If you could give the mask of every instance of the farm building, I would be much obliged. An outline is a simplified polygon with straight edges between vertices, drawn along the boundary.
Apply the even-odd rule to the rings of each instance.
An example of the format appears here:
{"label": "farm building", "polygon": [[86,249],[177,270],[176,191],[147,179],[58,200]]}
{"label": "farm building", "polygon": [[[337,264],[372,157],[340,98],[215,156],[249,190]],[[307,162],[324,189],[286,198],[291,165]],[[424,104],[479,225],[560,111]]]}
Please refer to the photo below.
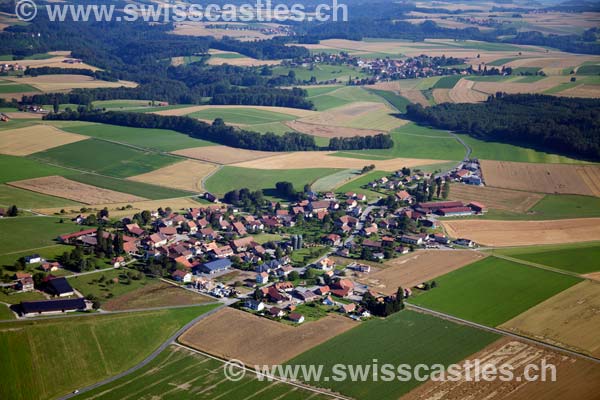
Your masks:
{"label": "farm building", "polygon": [[222,258],[224,259],[219,259],[203,264],[199,269],[200,272],[209,274],[213,274],[225,271],[230,268],[232,264],[230,260],[226,258]]}
{"label": "farm building", "polygon": [[472,215],[473,211],[470,207],[466,207],[462,206],[464,207],[459,207],[443,208],[438,210],[437,213],[442,216],[446,217],[457,216],[465,216]]}
{"label": "farm building", "polygon": [[74,295],[74,290],[68,282],[66,278],[62,277],[52,279],[47,282],[47,290],[52,294],[59,297],[66,297]]}
{"label": "farm building", "polygon": [[78,311],[84,311],[89,308],[86,302],[83,298],[78,298],[74,299],[49,300],[26,302],[21,302],[20,306],[22,316],[29,317],[50,314],[55,314]]}

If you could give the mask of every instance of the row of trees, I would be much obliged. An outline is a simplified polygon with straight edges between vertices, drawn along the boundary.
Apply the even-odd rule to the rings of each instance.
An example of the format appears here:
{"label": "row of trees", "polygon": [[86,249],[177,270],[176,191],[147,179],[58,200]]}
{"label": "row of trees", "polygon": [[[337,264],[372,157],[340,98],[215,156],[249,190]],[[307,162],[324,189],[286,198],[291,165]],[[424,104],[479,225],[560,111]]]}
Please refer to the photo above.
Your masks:
{"label": "row of trees", "polygon": [[51,113],[43,118],[50,120],[80,120],[117,125],[143,128],[162,129],[167,129],[186,134],[191,137],[211,141],[232,147],[268,151],[287,151],[316,150],[317,146],[312,136],[295,132],[289,132],[280,136],[270,133],[262,134],[250,131],[238,129],[225,125],[222,119],[216,119],[211,125],[187,116],[162,116],[154,114],[120,112],[76,111],[67,111],[59,114]]}
{"label": "row of trees", "polygon": [[371,149],[381,149],[392,148],[394,144],[392,139],[389,135],[381,133],[376,135],[370,136],[339,137],[330,138],[329,149],[332,150],[348,150]]}
{"label": "row of trees", "polygon": [[594,160],[600,160],[600,99],[567,98],[535,94],[525,94],[507,95],[499,93],[494,96],[490,96],[486,102],[474,104],[453,104],[447,103],[425,108],[417,104],[407,106],[406,116],[411,120],[438,128],[459,131],[482,140],[495,141],[530,147],[539,150]]}

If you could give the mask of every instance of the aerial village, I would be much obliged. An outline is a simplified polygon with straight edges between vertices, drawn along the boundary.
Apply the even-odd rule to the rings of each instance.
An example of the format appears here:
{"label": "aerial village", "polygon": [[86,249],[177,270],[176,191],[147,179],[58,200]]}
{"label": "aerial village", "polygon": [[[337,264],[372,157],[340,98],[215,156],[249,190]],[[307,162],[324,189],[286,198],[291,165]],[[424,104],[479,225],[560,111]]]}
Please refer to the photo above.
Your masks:
{"label": "aerial village", "polygon": [[[450,181],[483,185],[477,160],[468,160],[441,177],[405,168],[367,184],[364,190],[376,190],[383,194],[378,201],[369,203],[364,193],[304,193],[301,200],[288,203],[267,202],[259,213],[250,213],[238,206],[219,202],[216,196],[205,192],[206,206],[177,211],[168,208],[143,212],[114,221],[105,210],[87,216],[83,213],[72,220],[82,228],[57,238],[59,243],[73,246],[67,266],[56,260],[44,260],[36,253],[24,258],[24,264],[37,264],[46,275],[36,283],[31,273],[17,272],[12,282],[2,285],[16,291],[44,291],[48,301],[21,302],[18,312],[23,317],[98,309],[100,305],[78,292],[57,271],[68,269],[82,272],[81,254],[102,254],[103,259],[109,257],[111,266],[153,275],[251,313],[293,324],[305,322],[305,312],[338,312],[360,321],[373,315],[383,316],[400,309],[399,304],[416,290],[434,290],[436,282],[424,282],[411,288],[399,288],[394,295],[383,295],[362,281],[379,263],[422,249],[452,251],[456,248],[472,248],[477,244],[467,238],[449,238],[442,232],[438,218],[477,215],[486,213],[486,206],[477,202],[429,201],[434,197],[446,197]],[[438,182],[431,187],[427,182]]]}

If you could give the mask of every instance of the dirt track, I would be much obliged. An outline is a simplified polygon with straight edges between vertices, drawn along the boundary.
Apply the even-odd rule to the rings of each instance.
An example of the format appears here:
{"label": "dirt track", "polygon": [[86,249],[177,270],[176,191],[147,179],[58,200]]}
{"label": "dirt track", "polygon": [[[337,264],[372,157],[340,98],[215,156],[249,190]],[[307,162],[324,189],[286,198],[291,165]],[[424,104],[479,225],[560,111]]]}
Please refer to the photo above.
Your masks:
{"label": "dirt track", "polygon": [[543,244],[552,244],[571,243],[600,240],[600,218],[583,218],[579,219],[548,220],[544,221],[504,221],[482,220],[458,220],[441,222],[451,237],[468,238],[482,245],[491,246],[521,246]]}
{"label": "dirt track", "polygon": [[358,324],[349,318],[338,315],[330,315],[317,321],[303,323],[299,326],[293,326],[259,317],[246,312],[229,308],[225,308],[203,320],[180,337],[180,342],[194,348],[223,358],[240,360],[248,365],[272,365],[281,364],[321,343],[354,327]]}

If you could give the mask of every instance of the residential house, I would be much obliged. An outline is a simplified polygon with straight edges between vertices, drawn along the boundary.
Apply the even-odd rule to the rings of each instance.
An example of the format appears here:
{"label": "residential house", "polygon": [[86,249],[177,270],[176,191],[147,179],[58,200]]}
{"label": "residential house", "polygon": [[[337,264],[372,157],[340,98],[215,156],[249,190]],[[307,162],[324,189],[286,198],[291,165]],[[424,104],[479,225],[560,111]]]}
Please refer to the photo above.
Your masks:
{"label": "residential house", "polygon": [[288,316],[288,317],[292,322],[297,323],[299,324],[304,322],[305,319],[303,315],[296,313],[290,313]]}
{"label": "residential house", "polygon": [[259,284],[264,284],[268,283],[269,279],[269,274],[266,272],[261,272],[256,275],[256,283]]}
{"label": "residential house", "polygon": [[253,299],[249,299],[245,301],[244,305],[245,307],[255,311],[261,311],[265,309],[265,304],[261,301],[255,300]]}

